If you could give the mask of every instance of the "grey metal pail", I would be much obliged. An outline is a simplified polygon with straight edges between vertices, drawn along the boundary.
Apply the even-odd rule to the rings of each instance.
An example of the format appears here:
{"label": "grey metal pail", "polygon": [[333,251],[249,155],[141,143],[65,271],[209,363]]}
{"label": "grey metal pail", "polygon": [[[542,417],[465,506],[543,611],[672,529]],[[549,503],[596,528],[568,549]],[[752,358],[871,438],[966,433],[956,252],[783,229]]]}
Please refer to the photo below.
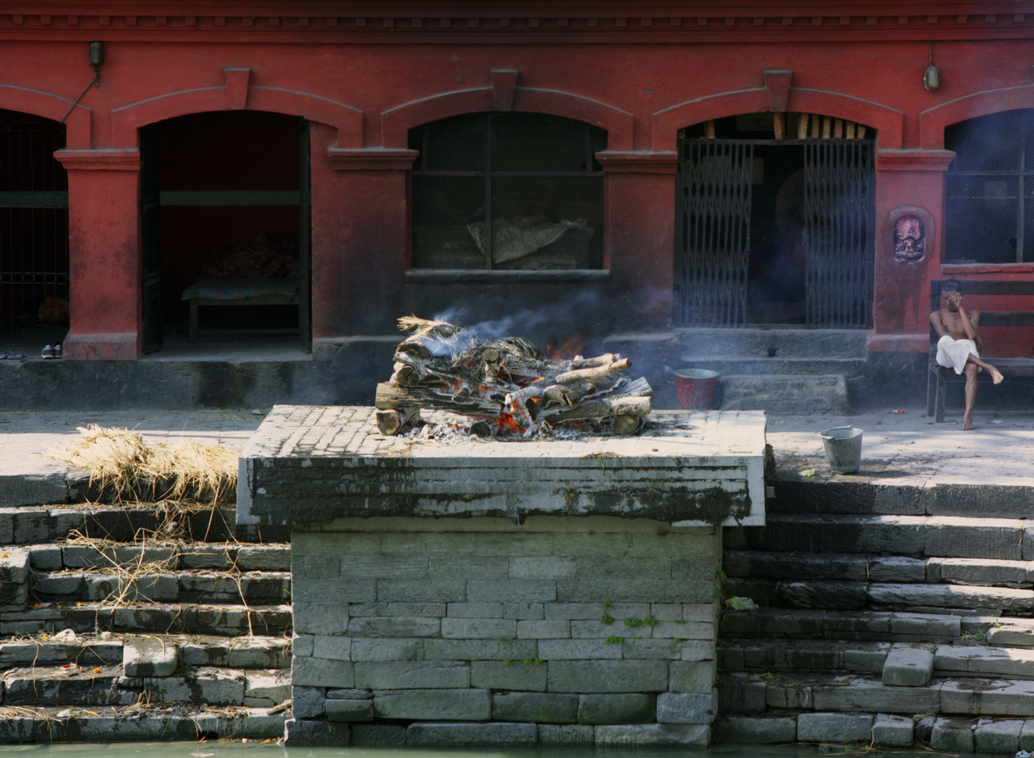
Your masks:
{"label": "grey metal pail", "polygon": [[863,430],[856,427],[834,427],[820,433],[828,460],[832,471],[837,474],[844,474],[857,472],[860,467]]}

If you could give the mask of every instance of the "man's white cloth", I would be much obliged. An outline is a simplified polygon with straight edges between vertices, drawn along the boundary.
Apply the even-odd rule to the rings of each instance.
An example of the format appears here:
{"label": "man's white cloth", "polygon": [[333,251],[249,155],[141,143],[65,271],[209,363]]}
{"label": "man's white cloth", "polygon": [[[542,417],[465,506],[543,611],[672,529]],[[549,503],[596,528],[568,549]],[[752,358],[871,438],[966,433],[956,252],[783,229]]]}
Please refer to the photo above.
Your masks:
{"label": "man's white cloth", "polygon": [[957,340],[947,335],[940,338],[937,344],[936,362],[943,367],[953,368],[956,374],[962,374],[969,355],[979,358],[974,340],[966,339]]}

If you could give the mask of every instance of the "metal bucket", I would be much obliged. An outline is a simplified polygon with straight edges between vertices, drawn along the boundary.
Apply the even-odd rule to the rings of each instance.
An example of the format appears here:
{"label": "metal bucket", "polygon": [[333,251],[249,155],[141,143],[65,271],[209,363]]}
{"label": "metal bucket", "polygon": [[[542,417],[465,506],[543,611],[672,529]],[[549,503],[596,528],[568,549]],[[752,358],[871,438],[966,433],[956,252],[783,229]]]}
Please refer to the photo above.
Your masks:
{"label": "metal bucket", "polygon": [[719,376],[718,372],[702,369],[693,369],[687,368],[674,371],[676,392],[680,409],[706,410],[711,408]]}
{"label": "metal bucket", "polygon": [[856,427],[834,427],[821,432],[824,448],[832,471],[837,474],[845,474],[857,472],[860,467],[863,430]]}

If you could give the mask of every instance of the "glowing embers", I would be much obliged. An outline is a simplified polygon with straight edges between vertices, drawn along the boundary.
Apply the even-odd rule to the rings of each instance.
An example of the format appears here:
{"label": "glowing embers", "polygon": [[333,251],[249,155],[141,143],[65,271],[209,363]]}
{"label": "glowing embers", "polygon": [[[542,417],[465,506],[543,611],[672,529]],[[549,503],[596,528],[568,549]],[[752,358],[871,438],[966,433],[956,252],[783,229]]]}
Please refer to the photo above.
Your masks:
{"label": "glowing embers", "polygon": [[480,342],[476,335],[457,325],[412,317],[400,319],[400,329],[414,332],[397,347],[392,380],[378,385],[376,399],[378,427],[383,434],[394,435],[421,426],[419,409],[450,411],[473,419],[469,432],[487,437],[529,437],[564,426],[625,435],[641,430],[651,409],[652,390],[644,378],[631,380],[618,374],[632,365],[629,360],[611,353],[588,359],[577,356],[568,360],[546,357],[533,344],[519,337]]}

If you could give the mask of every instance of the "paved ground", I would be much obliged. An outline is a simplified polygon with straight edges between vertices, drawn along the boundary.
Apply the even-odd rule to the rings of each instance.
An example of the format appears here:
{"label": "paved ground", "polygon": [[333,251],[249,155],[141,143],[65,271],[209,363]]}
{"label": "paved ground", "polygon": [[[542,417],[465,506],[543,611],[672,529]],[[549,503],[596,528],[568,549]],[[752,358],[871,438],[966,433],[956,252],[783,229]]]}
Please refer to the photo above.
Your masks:
{"label": "paved ground", "polygon": [[[827,479],[832,476],[823,451],[820,432],[833,426],[857,426],[864,430],[860,478],[920,486],[929,482],[1034,486],[1034,412],[976,412],[976,431],[962,432],[960,425],[961,414],[949,415],[947,423],[935,424],[925,417],[925,408],[871,410],[851,416],[769,416],[767,436],[781,473]],[[46,457],[47,452],[63,445],[77,434],[76,427],[94,424],[135,429],[151,442],[198,441],[240,449],[261,422],[268,407],[259,412],[206,410],[182,411],[68,413],[64,412],[0,412],[0,476],[53,474],[69,470],[66,464]]]}

